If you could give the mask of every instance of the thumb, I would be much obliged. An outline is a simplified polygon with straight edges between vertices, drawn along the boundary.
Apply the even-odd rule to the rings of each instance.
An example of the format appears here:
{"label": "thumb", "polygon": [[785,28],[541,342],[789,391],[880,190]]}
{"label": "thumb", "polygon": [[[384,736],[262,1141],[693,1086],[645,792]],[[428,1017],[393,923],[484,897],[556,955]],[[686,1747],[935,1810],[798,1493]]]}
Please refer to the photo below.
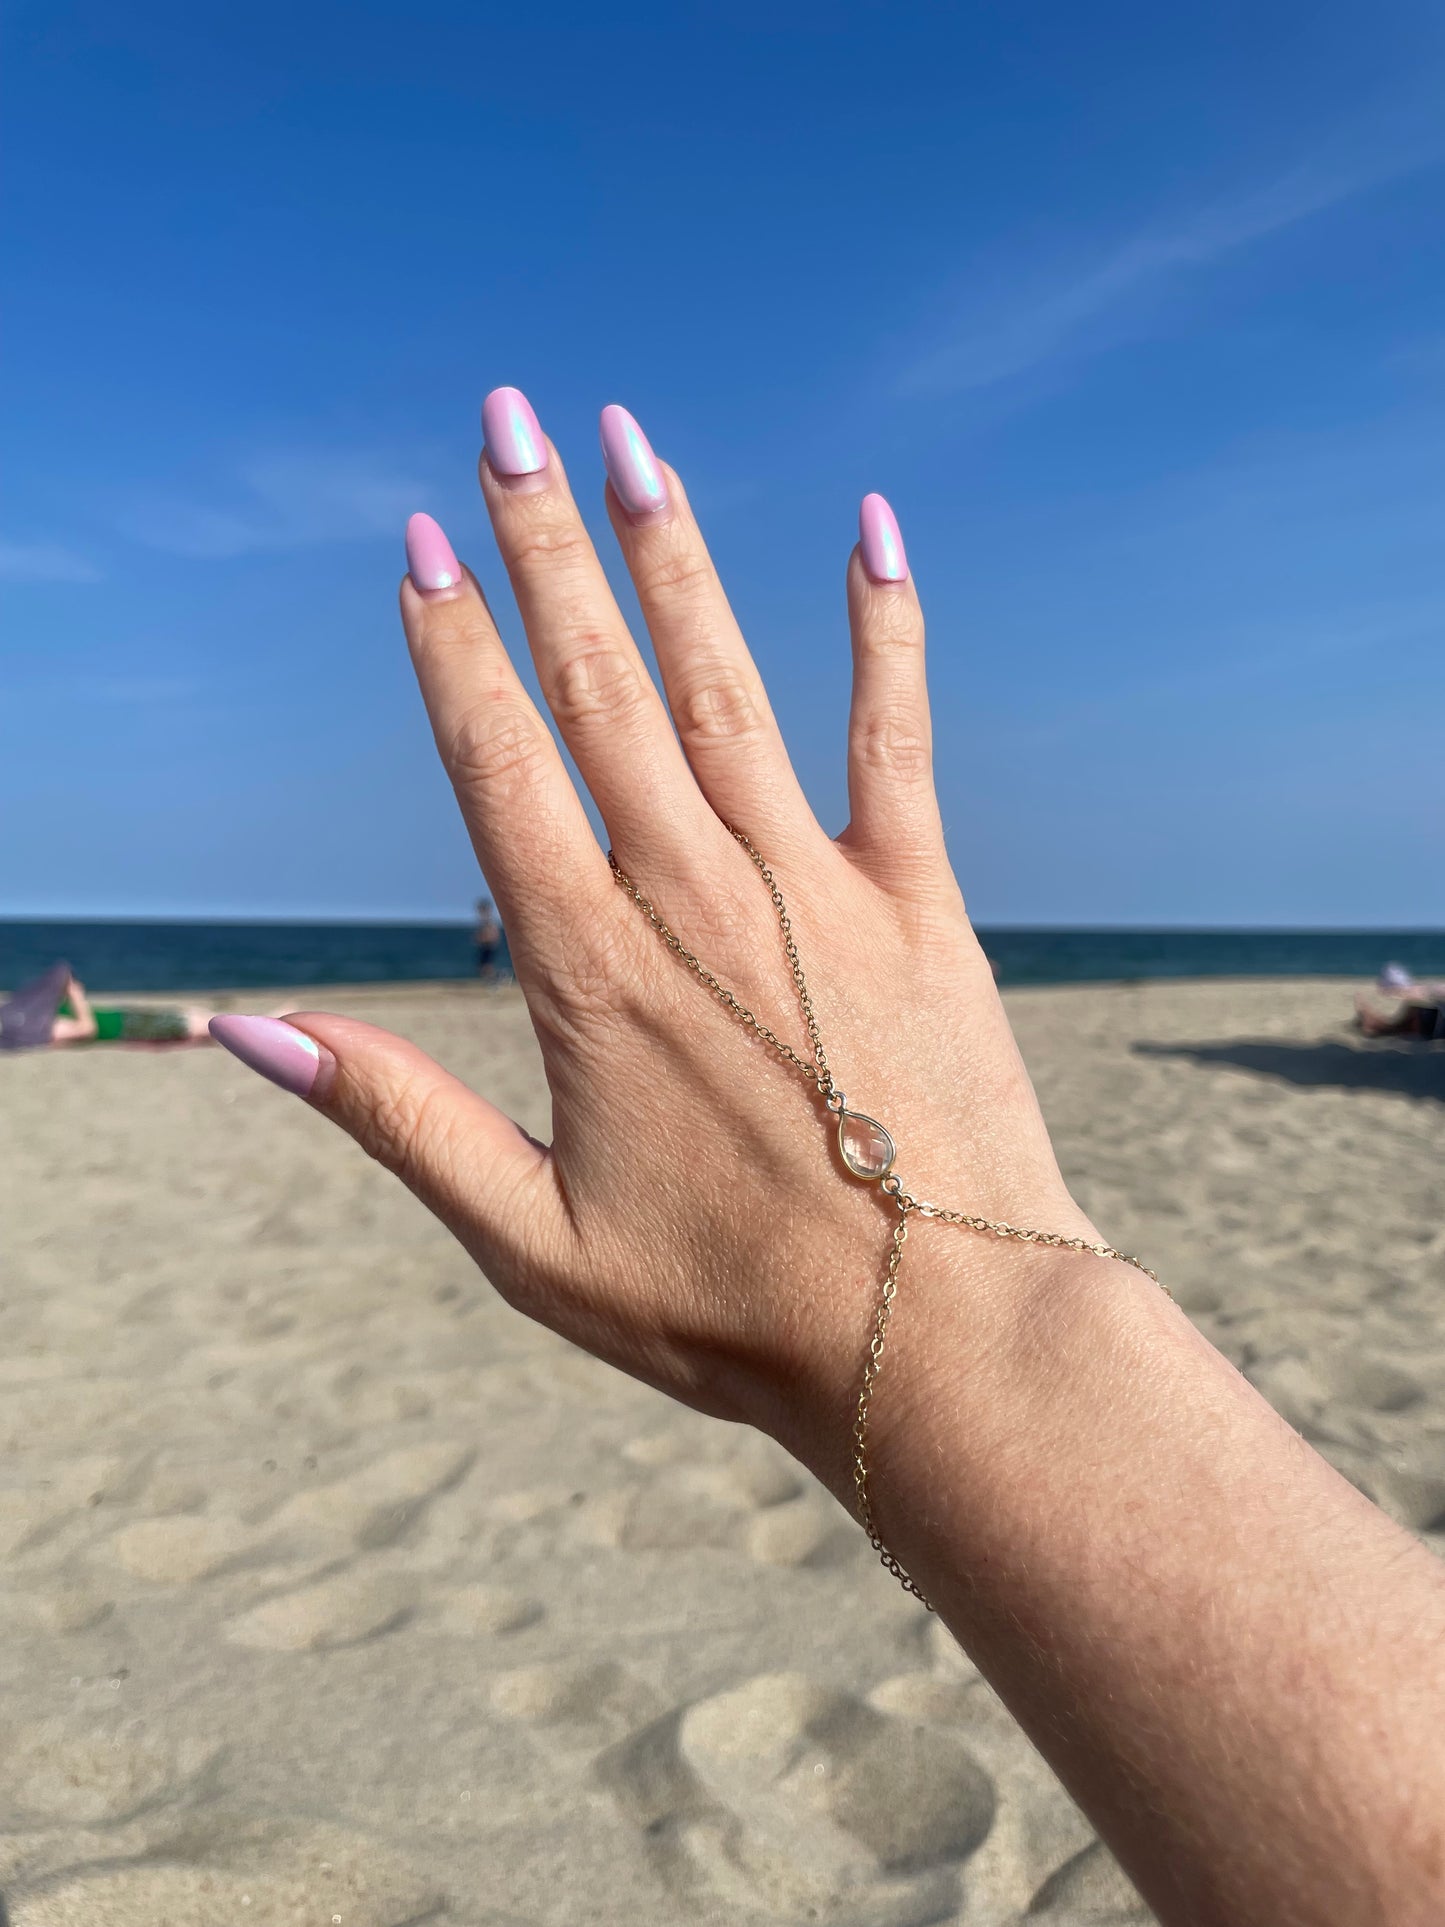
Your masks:
{"label": "thumb", "polygon": [[222,1014],[209,1020],[210,1035],[246,1065],[331,1118],[375,1160],[398,1177],[453,1232],[488,1274],[505,1277],[524,1256],[523,1243],[533,1243],[545,1210],[560,1211],[549,1152],[524,1133],[517,1124],[408,1041],[360,1020],[309,1011],[281,1018]]}

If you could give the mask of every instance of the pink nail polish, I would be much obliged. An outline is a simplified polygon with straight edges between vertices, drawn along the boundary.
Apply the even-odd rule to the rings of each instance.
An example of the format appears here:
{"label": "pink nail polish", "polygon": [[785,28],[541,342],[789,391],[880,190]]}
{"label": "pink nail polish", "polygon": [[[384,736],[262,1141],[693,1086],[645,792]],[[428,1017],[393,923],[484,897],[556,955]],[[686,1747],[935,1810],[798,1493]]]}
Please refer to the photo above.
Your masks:
{"label": "pink nail polish", "polygon": [[870,493],[862,501],[859,517],[859,529],[862,560],[868,575],[878,583],[901,582],[907,579],[909,572],[898,522],[888,502],[880,494]]}
{"label": "pink nail polish", "polygon": [[489,465],[497,475],[514,477],[538,473],[548,466],[548,450],[536,415],[526,397],[515,387],[500,387],[487,394],[482,406],[482,422],[485,448]]}
{"label": "pink nail polish", "polygon": [[218,1015],[209,1021],[210,1036],[246,1065],[285,1090],[303,1098],[310,1093],[320,1066],[320,1048],[314,1039],[282,1020],[254,1015]]}
{"label": "pink nail polish", "polygon": [[614,403],[601,410],[600,435],[605,464],[614,490],[624,509],[631,515],[645,515],[666,508],[668,501],[666,483],[646,436],[630,413]]}
{"label": "pink nail polish", "polygon": [[433,518],[423,513],[411,515],[406,528],[406,549],[408,568],[414,586],[423,594],[454,589],[460,586],[463,579],[460,566],[445,533]]}

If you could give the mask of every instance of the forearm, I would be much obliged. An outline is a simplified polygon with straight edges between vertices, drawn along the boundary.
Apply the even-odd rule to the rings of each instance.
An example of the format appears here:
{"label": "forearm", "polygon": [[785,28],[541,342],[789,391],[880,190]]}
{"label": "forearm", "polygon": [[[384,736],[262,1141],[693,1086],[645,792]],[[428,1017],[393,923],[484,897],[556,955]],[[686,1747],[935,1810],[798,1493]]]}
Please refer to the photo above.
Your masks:
{"label": "forearm", "polygon": [[93,1039],[97,1033],[97,1025],[93,1015],[88,1013],[84,1019],[57,1018],[52,1025],[50,1041],[52,1045],[63,1045]]}
{"label": "forearm", "polygon": [[1021,1253],[984,1267],[975,1245],[957,1259],[942,1244],[925,1259],[920,1238],[911,1280],[899,1301],[877,1413],[875,1497],[884,1534],[1166,1921],[1280,1927],[1424,1926],[1445,1914],[1444,1575],[1433,1559],[1318,1458],[1147,1280],[1086,1258]]}
{"label": "forearm", "polygon": [[77,1034],[83,1036],[95,1035],[96,1021],[84,987],[77,979],[71,977],[67,985],[66,994],[74,1018],[81,1027]]}

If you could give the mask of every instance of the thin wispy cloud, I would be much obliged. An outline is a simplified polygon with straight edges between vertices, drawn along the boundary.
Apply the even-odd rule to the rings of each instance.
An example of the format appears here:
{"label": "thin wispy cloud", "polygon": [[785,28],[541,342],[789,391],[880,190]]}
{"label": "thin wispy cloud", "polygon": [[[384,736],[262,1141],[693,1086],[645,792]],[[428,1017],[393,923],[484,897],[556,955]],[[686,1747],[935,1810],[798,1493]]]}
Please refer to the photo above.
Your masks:
{"label": "thin wispy cloud", "polygon": [[19,543],[0,541],[0,580],[16,582],[49,584],[92,583],[101,579],[101,572],[88,558],[62,545],[51,543]]}
{"label": "thin wispy cloud", "polygon": [[226,559],[259,552],[291,550],[397,534],[409,513],[430,496],[427,484],[374,454],[291,450],[252,459],[240,468],[231,487],[209,502],[172,495],[153,495],[132,504],[117,518],[121,534],[145,546],[194,559]]}
{"label": "thin wispy cloud", "polygon": [[997,300],[963,315],[949,340],[920,354],[897,384],[903,394],[934,395],[980,389],[1011,380],[1059,358],[1095,354],[1147,330],[1149,315],[1179,281],[1384,185],[1439,164],[1445,152],[1438,135],[1406,139],[1396,135],[1374,148],[1357,140],[1314,157],[1263,184],[1147,228],[1072,271],[1021,275]]}

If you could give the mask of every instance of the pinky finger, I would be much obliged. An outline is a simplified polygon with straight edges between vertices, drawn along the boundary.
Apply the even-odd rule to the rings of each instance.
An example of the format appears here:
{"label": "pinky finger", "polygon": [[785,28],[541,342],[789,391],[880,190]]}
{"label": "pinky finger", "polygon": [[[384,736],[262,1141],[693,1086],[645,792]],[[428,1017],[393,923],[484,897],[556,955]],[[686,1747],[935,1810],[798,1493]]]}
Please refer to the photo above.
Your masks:
{"label": "pinky finger", "polygon": [[845,850],[881,883],[891,880],[904,886],[932,875],[942,857],[943,840],[933,781],[931,730],[925,672],[923,618],[908,568],[896,519],[882,496],[868,495],[860,511],[860,539],[848,570],[848,598],[854,669],[848,751],[849,825],[841,841]]}

